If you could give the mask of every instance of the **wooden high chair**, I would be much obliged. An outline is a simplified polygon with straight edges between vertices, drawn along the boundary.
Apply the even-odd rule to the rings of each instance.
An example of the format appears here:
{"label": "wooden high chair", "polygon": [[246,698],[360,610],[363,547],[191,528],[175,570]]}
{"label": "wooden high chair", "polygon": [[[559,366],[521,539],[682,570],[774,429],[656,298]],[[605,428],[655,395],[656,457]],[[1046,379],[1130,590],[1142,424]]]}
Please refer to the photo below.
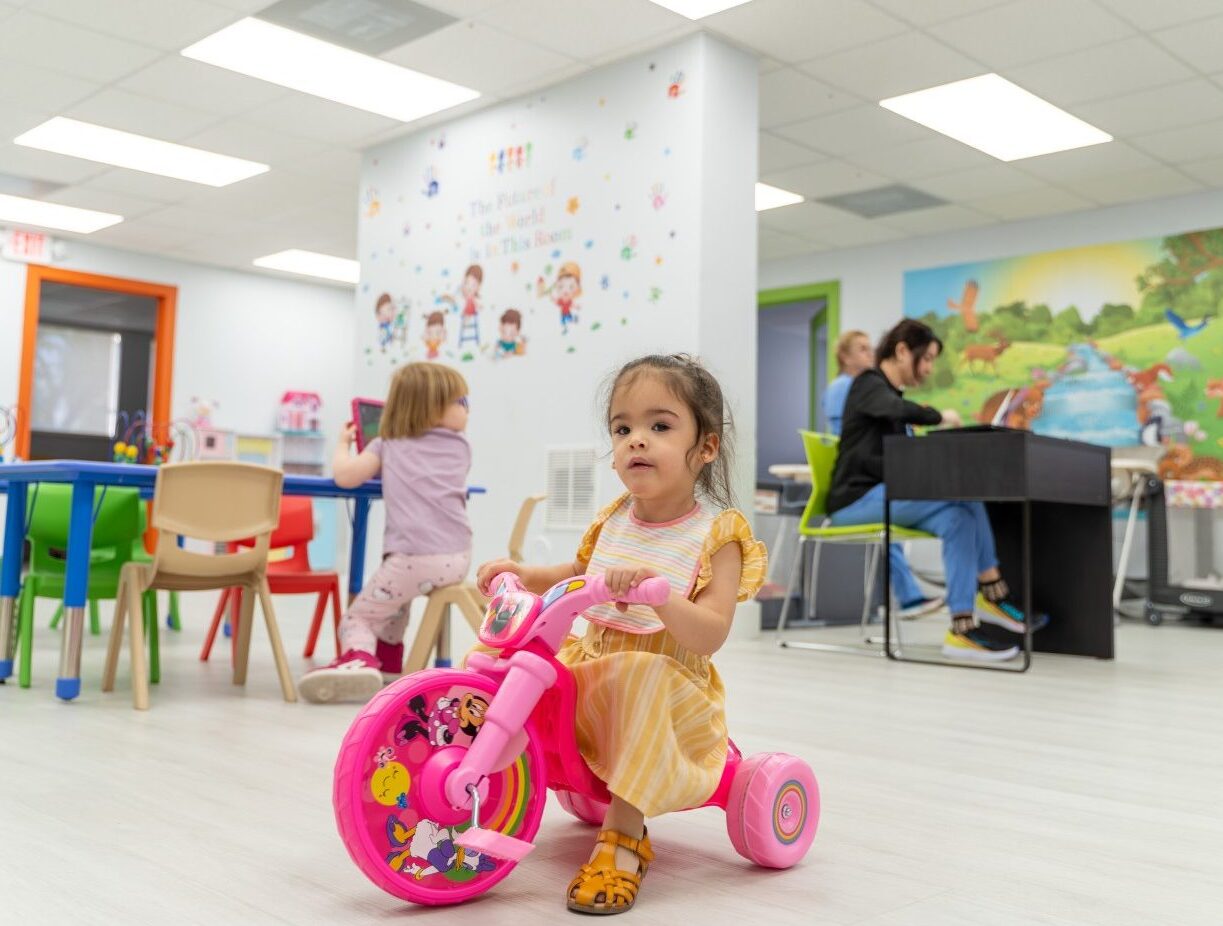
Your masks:
{"label": "wooden high chair", "polygon": [[[279,470],[242,463],[211,461],[165,464],[157,472],[151,518],[152,525],[159,533],[152,563],[128,562],[122,569],[102,683],[103,692],[113,690],[125,619],[129,616],[133,706],[140,711],[148,708],[149,700],[140,605],[142,594],[149,589],[208,590],[238,586],[244,590],[232,682],[245,684],[256,592],[259,596],[285,701],[296,701],[296,694],[277,626],[266,575],[270,538],[278,523],[283,475]],[[253,536],[254,546],[223,555],[198,554],[178,547],[180,536],[223,543]]]}
{"label": "wooden high chair", "polygon": [[[469,582],[436,589],[429,594],[425,611],[403,668],[405,674],[426,669],[430,654],[436,650],[440,667],[449,665],[449,622],[451,605],[458,607],[474,632],[478,631],[484,616],[486,600],[474,583]],[[522,548],[527,528],[535,507],[548,496],[541,494],[527,497],[521,505],[509,538],[508,553],[511,560],[521,562],[523,558]]]}

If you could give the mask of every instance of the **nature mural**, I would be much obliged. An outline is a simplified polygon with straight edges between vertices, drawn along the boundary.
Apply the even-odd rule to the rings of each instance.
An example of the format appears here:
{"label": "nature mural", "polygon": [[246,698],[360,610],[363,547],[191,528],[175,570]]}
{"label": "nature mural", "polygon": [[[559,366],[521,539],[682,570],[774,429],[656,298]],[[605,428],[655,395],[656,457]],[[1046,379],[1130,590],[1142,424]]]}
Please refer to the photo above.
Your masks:
{"label": "nature mural", "polygon": [[920,402],[958,410],[966,421],[1029,429],[1036,433],[1119,447],[1143,445],[1165,449],[1160,471],[1165,478],[1223,480],[1223,269],[1223,228],[1171,236],[908,272],[905,276],[905,314],[931,324],[947,346],[927,383],[913,394]]}

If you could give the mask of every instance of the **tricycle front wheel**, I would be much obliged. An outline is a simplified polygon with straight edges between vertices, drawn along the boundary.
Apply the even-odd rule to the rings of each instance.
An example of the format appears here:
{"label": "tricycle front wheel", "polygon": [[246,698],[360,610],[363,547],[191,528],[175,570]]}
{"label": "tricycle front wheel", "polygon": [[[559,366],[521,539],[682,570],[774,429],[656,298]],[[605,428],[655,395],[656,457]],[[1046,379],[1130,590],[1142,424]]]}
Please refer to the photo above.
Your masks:
{"label": "tricycle front wheel", "polygon": [[[508,875],[515,864],[455,846],[454,838],[470,824],[434,820],[423,814],[413,791],[433,786],[426,764],[438,749],[468,748],[479,734],[485,711],[496,694],[496,684],[476,672],[432,669],[405,676],[378,693],[355,718],[342,743],[334,770],[333,805],[339,834],[354,862],[375,884],[399,898],[423,905],[456,904],[484,892]],[[546,795],[543,755],[537,743],[528,736],[524,750],[509,766],[487,778],[488,794],[482,802],[481,826],[528,842],[537,833]]]}

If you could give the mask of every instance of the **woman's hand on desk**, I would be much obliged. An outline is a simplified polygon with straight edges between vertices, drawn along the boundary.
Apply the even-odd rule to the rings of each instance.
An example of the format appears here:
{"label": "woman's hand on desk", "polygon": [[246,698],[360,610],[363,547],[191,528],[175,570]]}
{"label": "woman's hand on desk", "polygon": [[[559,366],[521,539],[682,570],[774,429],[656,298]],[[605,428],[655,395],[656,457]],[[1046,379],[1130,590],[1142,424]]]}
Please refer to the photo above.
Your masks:
{"label": "woman's hand on desk", "polygon": [[946,409],[941,412],[942,417],[941,426],[947,428],[958,428],[963,426],[963,422],[961,416],[953,409]]}

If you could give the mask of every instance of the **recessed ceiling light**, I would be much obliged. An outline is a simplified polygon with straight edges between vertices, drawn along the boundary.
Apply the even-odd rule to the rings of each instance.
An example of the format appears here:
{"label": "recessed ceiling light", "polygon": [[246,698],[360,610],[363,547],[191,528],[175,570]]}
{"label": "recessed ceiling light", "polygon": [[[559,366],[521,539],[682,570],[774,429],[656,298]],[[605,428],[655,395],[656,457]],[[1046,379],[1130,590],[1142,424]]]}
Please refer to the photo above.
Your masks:
{"label": "recessed ceiling light", "polygon": [[55,117],[15,138],[15,144],[216,187],[224,186],[270,170],[267,165],[63,117]]}
{"label": "recessed ceiling light", "polygon": [[763,183],[757,182],[755,186],[755,210],[759,212],[803,202],[804,196]]}
{"label": "recessed ceiling light", "polygon": [[0,194],[0,221],[51,229],[88,234],[124,221],[123,217],[119,215],[52,203],[4,194]]}
{"label": "recessed ceiling light", "polygon": [[253,18],[245,18],[182,50],[181,55],[325,99],[405,122],[409,122],[479,97],[476,91]]}
{"label": "recessed ceiling light", "polygon": [[745,4],[751,0],[650,0],[654,3],[693,20],[697,20],[731,8]]}
{"label": "recessed ceiling light", "polygon": [[298,249],[290,249],[254,259],[253,264],[259,267],[354,284],[359,281],[360,267],[359,261]]}
{"label": "recessed ceiling light", "polygon": [[1111,136],[996,74],[992,73],[882,100],[881,106],[1004,161],[1010,161],[1112,141]]}

